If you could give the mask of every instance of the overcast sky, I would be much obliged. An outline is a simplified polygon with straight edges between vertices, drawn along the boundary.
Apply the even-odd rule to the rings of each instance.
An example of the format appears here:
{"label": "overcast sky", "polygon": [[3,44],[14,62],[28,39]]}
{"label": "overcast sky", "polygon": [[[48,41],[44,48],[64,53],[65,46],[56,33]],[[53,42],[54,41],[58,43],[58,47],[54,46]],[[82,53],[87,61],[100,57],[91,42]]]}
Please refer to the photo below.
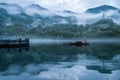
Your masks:
{"label": "overcast sky", "polygon": [[51,10],[61,10],[66,9],[64,10],[69,10],[77,12],[82,12],[89,8],[90,8],[102,5],[109,5],[114,6],[120,8],[120,0],[0,0],[0,3],[13,3],[11,4],[16,3],[22,5],[20,6],[25,6],[31,4],[38,4],[43,7],[47,8]]}

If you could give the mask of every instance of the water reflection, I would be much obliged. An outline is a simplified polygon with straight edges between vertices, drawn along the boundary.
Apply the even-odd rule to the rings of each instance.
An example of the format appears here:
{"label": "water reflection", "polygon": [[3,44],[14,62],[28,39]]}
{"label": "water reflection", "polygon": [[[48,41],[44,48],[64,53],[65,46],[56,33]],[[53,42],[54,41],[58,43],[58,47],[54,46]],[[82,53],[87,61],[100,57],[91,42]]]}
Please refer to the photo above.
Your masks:
{"label": "water reflection", "polygon": [[99,64],[90,65],[86,66],[88,70],[89,69],[92,70],[96,70],[101,73],[112,74],[112,71],[116,70],[120,70],[120,62],[118,58],[118,60],[114,58],[120,54],[119,52],[120,52],[119,48],[120,50],[120,47],[117,45],[111,45],[105,44],[107,45],[102,45],[95,47],[97,48],[94,47],[91,53],[90,50],[88,54],[97,57],[95,58],[101,61],[101,65]]}
{"label": "water reflection", "polygon": [[[87,49],[86,46],[82,46],[85,47],[86,51],[85,49],[86,53],[83,53],[87,55],[87,57],[94,56],[92,57],[96,58],[96,62],[97,60],[101,61],[97,64],[86,65],[86,68],[90,70],[95,70],[101,73],[106,74],[104,73],[108,74],[112,74],[112,71],[116,70],[120,70],[120,59],[115,59],[115,57],[120,55],[120,49],[119,51],[120,47],[120,46],[115,44],[103,44],[105,45],[101,44],[103,45],[99,44],[100,45],[92,44],[94,45],[87,46]],[[78,47],[82,47],[80,46],[75,46]]]}
{"label": "water reflection", "polygon": [[20,53],[23,51],[29,51],[29,47],[20,47],[16,48],[0,48],[0,51],[4,51],[10,53],[11,52],[15,52],[13,51],[17,52],[21,52]]}
{"label": "water reflection", "polygon": [[[56,79],[62,80],[60,79],[67,80],[88,80],[92,79],[92,80],[96,79],[93,77],[96,75],[97,80],[101,80],[105,79],[109,80],[108,78],[112,77],[113,80],[119,80],[120,78],[118,75],[120,72],[120,46],[116,44],[93,44],[85,47],[85,46],[80,47],[78,46],[72,46],[61,44],[40,44],[38,45],[31,45],[29,49],[20,49],[23,51],[19,51],[19,49],[9,49],[11,50],[4,49],[0,49],[0,80],[5,80],[6,78],[7,77],[11,75],[15,75],[11,78],[15,77],[20,78],[21,75],[25,74],[24,76],[27,74],[27,76],[33,76],[30,80],[51,80],[58,80]],[[23,76],[23,80],[24,80],[24,78]]]}

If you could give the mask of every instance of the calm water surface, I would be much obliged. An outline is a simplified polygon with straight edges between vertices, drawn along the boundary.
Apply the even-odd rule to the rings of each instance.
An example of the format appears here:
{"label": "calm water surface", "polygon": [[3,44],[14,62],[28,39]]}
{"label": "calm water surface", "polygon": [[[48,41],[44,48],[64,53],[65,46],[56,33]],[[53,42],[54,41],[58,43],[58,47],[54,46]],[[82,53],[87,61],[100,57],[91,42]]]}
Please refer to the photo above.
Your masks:
{"label": "calm water surface", "polygon": [[30,49],[21,48],[23,49],[0,49],[0,80],[120,80],[120,45],[118,44],[92,44],[88,46],[84,47],[86,46],[78,47],[80,46],[70,46],[65,44],[59,43],[61,44],[30,44],[32,45],[28,48]]}

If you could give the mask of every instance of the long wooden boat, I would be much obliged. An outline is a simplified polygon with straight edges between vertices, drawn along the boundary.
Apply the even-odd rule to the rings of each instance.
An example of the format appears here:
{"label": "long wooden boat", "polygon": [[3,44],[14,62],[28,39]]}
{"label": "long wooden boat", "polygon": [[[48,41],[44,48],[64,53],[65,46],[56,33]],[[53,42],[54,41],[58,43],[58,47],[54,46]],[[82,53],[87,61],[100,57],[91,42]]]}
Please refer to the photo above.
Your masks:
{"label": "long wooden boat", "polygon": [[0,48],[11,48],[24,47],[29,47],[29,39],[26,39],[22,40],[24,39],[19,39],[13,40],[7,39],[9,40],[0,40]]}
{"label": "long wooden boat", "polygon": [[0,44],[0,48],[16,48],[19,47],[17,48],[22,47],[29,47],[29,44]]}

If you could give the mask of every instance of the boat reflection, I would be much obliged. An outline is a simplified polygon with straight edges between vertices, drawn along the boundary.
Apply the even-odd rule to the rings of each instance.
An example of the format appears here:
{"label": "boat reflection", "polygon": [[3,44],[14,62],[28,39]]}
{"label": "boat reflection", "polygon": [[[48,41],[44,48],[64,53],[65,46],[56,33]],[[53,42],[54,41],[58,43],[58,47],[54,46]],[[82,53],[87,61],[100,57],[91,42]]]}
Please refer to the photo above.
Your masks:
{"label": "boat reflection", "polygon": [[13,51],[21,53],[23,51],[29,51],[30,50],[29,47],[30,46],[26,47],[22,47],[12,48],[0,48],[0,50],[3,50],[9,53],[9,52],[13,52]]}

